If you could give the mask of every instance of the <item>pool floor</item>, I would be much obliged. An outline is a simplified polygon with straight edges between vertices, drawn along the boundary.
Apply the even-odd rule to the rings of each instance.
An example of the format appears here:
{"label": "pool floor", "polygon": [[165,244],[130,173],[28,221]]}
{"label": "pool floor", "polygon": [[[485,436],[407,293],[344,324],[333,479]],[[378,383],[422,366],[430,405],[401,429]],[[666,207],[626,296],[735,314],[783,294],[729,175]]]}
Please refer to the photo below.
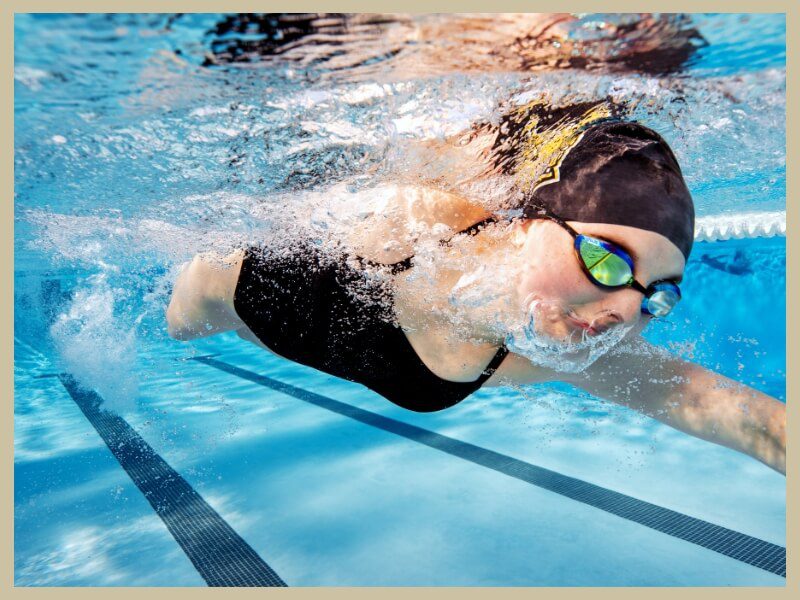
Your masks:
{"label": "pool floor", "polygon": [[[258,384],[252,379],[265,376],[376,415],[623,494],[785,547],[785,478],[752,459],[690,437],[628,411],[542,388],[542,397],[530,399],[510,390],[484,390],[446,412],[430,414],[409,413],[363,388],[275,358],[230,335],[186,344],[170,343],[143,351],[144,371],[135,402],[118,410],[128,425],[238,537],[270,569],[289,586],[413,586],[786,585],[784,577],[479,464]],[[196,557],[181,544],[106,445],[63,383],[58,367],[21,339],[15,343],[15,582],[17,586],[60,585],[213,586]],[[213,363],[233,365],[233,372],[214,367]],[[250,380],[235,373],[236,369],[254,374]]]}

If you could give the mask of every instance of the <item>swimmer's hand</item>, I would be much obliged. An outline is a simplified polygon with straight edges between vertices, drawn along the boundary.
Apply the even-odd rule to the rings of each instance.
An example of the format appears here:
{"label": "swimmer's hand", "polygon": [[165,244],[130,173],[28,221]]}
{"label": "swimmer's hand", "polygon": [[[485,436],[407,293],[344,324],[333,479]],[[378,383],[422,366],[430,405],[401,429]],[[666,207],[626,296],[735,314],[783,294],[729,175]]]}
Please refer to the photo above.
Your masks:
{"label": "swimmer's hand", "polygon": [[749,455],[785,475],[786,443],[786,405],[778,400],[700,366],[680,359],[640,339],[607,355],[581,373],[569,375],[567,380],[593,394],[632,408],[696,437],[719,444]]}

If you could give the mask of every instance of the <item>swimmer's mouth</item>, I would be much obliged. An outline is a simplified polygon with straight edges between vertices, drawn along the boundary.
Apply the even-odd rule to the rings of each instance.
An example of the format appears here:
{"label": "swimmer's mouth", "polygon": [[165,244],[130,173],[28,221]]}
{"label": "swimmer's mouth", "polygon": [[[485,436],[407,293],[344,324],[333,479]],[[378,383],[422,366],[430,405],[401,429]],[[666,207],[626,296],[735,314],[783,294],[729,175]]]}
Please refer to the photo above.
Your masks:
{"label": "swimmer's mouth", "polygon": [[576,331],[585,331],[587,335],[594,337],[605,332],[610,328],[610,324],[607,322],[600,322],[594,321],[590,323],[580,318],[573,312],[569,312],[566,316],[567,320],[572,324]]}
{"label": "swimmer's mouth", "polygon": [[600,333],[587,322],[577,317],[571,313],[566,315],[567,320],[573,327],[573,331],[585,331],[589,336],[594,336]]}

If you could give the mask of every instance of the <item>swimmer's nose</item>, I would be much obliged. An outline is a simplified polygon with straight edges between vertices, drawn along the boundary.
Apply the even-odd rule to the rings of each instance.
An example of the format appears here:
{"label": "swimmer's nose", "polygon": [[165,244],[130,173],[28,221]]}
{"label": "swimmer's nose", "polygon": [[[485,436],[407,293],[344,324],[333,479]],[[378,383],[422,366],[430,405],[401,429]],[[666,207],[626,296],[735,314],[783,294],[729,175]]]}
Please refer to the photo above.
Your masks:
{"label": "swimmer's nose", "polygon": [[591,327],[594,331],[596,335],[604,333],[613,327],[623,323],[623,319],[617,312],[606,312],[594,319],[591,323]]}

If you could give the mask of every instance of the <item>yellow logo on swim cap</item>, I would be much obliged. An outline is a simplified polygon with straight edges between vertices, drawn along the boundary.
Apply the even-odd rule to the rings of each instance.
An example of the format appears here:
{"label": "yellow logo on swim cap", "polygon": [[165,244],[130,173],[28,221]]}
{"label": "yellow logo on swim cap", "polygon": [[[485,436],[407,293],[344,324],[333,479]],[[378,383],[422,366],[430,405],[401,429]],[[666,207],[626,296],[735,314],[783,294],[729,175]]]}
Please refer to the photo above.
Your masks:
{"label": "yellow logo on swim cap", "polygon": [[563,118],[547,129],[539,129],[540,118],[536,109],[546,105],[542,100],[536,100],[519,108],[514,112],[528,112],[530,117],[523,129],[523,140],[515,175],[518,185],[524,190],[528,189],[532,192],[541,187],[559,181],[561,164],[574,146],[582,139],[586,126],[613,116],[611,104],[606,101],[601,102],[590,108],[576,119]]}

